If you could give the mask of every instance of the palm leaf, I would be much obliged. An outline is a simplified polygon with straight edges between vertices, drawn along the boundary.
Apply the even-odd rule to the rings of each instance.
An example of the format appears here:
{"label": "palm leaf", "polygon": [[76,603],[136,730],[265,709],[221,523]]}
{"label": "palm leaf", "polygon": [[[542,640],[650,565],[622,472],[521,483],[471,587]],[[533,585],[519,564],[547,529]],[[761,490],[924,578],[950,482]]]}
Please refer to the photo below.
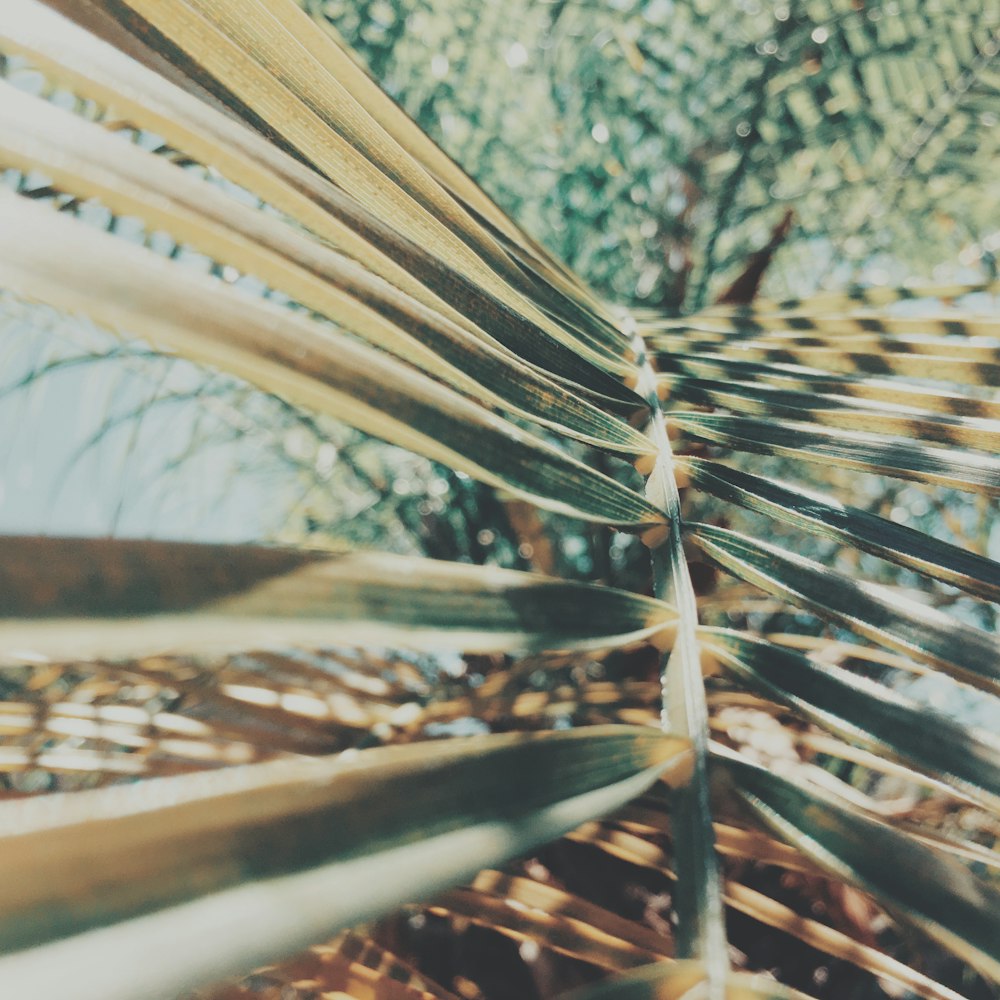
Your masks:
{"label": "palm leaf", "polygon": [[997,691],[996,636],[962,623],[944,613],[906,600],[875,584],[857,582],[805,558],[728,530],[695,524],[690,528],[694,542],[725,568],[776,595],[787,596],[822,615],[842,622],[867,636],[930,661],[967,682]]}
{"label": "palm leaf", "polygon": [[1000,567],[992,560],[863,510],[838,503],[834,498],[809,490],[769,480],[714,462],[688,456],[680,463],[692,485],[716,497],[766,514],[776,519],[928,575],[987,600],[997,600],[1000,595]]}
{"label": "palm leaf", "polygon": [[44,169],[64,191],[79,197],[99,197],[113,212],[141,217],[150,228],[168,232],[181,242],[260,279],[381,348],[403,358],[483,402],[508,407],[587,442],[635,454],[649,450],[648,440],[623,421],[614,419],[524,363],[484,335],[480,338],[361,268],[357,263],[274,218],[232,200],[214,185],[157,156],[10,87],[3,84],[3,156],[7,163],[27,169]]}
{"label": "palm leaf", "polygon": [[490,652],[530,649],[598,648],[646,639],[670,626],[674,617],[669,606],[639,595],[513,571],[378,554],[335,554],[297,549],[129,541],[14,537],[4,539],[5,563],[0,576],[0,643],[8,657],[22,651],[53,658],[132,658],[153,653],[191,653],[287,644],[393,644],[414,648]]}
{"label": "palm leaf", "polygon": [[[629,1000],[694,1000],[708,995],[705,968],[693,960],[650,968],[603,986],[573,994],[574,1000],[600,1000],[618,998]],[[786,988],[765,977],[734,973],[727,980],[724,997],[729,1000],[808,1000],[805,994]]]}
{"label": "palm leaf", "polygon": [[[913,666],[997,693],[997,640],[991,633],[742,531],[689,519],[689,488],[755,514],[992,600],[1000,594],[996,563],[805,486],[770,481],[739,466],[743,452],[995,495],[1000,405],[986,391],[1000,372],[995,317],[892,311],[895,302],[994,290],[994,285],[849,290],[803,299],[712,307],[683,316],[620,315],[509,218],[379,90],[338,39],[289,0],[9,0],[0,13],[0,52],[19,56],[93,106],[106,129],[0,84],[0,166],[48,180],[0,198],[0,285],[232,375],[550,511],[641,534],[651,549],[652,597],[530,574],[376,554],[75,539],[5,539],[0,582],[0,668],[14,678],[0,708],[0,769],[115,777],[174,774],[141,784],[0,804],[7,895],[0,909],[4,979],[27,996],[167,996],[315,943],[327,933],[451,886],[422,911],[535,942],[566,959],[616,973],[673,953],[680,959],[607,987],[624,996],[798,996],[795,991],[730,970],[723,903],[931,998],[956,994],[840,930],[806,920],[722,870],[718,854],[856,885],[989,977],[1000,975],[997,893],[956,859],[994,862],[990,848],[917,822],[879,822],[873,799],[808,762],[818,753],[953,791],[994,810],[999,787],[995,741],[836,667],[745,632],[701,626],[691,549],[770,596],[912,658]],[[730,184],[703,244],[694,302],[723,277],[725,234],[754,203],[744,186],[777,113],[817,144],[823,86],[857,114],[871,92],[896,95],[919,43],[892,57],[854,10],[830,25],[858,74],[805,73],[809,57],[768,63],[747,113],[750,142],[731,162],[713,154],[711,170]],[[568,838],[675,880],[672,936],[635,924],[571,890],[514,873],[485,871],[465,890],[454,884],[623,804],[667,771],[670,813],[641,805]],[[367,652],[353,675],[292,663],[289,647],[353,644],[494,655],[479,692],[404,680]],[[257,297],[53,210],[90,198],[278,294]],[[914,149],[886,119],[893,146],[869,150],[856,130],[829,166],[869,178],[872,198],[889,148],[900,179],[929,158],[944,165],[935,119],[924,116]],[[380,740],[423,741],[475,712],[497,729],[627,720],[630,728],[363,749],[353,758],[328,753]],[[954,106],[987,77],[987,44],[949,24],[928,41],[927,65],[970,68],[944,84]],[[659,677],[592,683],[568,654],[648,643],[660,651]],[[769,719],[783,734],[790,780],[746,762],[728,707],[746,711],[751,743]],[[749,806],[746,823],[720,822],[709,796],[709,732],[727,740],[712,769],[729,798]],[[585,459],[580,445],[631,458],[649,475],[642,492]],[[380,976],[338,948],[331,989],[375,990]],[[374,946],[385,979],[407,978],[407,996],[443,993]],[[888,653],[821,640],[821,655],[899,665]],[[815,36],[779,19],[781,44],[801,57]],[[264,648],[262,668],[212,661],[208,654]],[[112,131],[157,133],[166,145],[153,154]],[[722,589],[701,611],[747,617]],[[705,690],[704,675],[720,664],[739,689]],[[114,959],[138,951],[155,957],[138,970]],[[644,41],[631,62],[658,58]]]}
{"label": "palm leaf", "polygon": [[[5,804],[1,820],[10,868],[4,882],[4,948],[17,952],[4,960],[4,981],[50,995],[67,988],[82,996],[174,996],[180,990],[275,957],[331,931],[374,915],[402,896],[425,894],[478,869],[487,857],[501,861],[629,799],[666,771],[683,782],[691,754],[685,743],[633,728],[531,737],[518,734],[427,746],[377,749],[326,761],[278,762],[206,775],[166,779],[161,794],[148,785],[75,794],[64,801]],[[112,960],[124,939],[163,958],[146,964],[141,974]],[[224,943],[214,932],[220,921],[232,930]],[[124,920],[122,928],[90,930]]]}
{"label": "palm leaf", "polygon": [[733,632],[714,629],[705,644],[749,686],[766,697],[791,704],[820,725],[883,755],[905,759],[929,774],[945,777],[954,786],[974,789],[987,807],[996,810],[1000,779],[997,745],[987,734],[975,732],[938,713],[924,709],[884,687],[858,677],[848,671],[828,665],[821,668],[803,655]]}
{"label": "palm leaf", "polygon": [[963,954],[968,961],[995,978],[998,974],[998,953],[1000,905],[995,889],[955,860],[946,858],[847,807],[814,788],[802,789],[799,784],[754,765],[726,757],[724,767],[741,796],[767,825],[781,832],[821,866],[839,875],[849,871],[851,881],[872,891],[890,907]]}
{"label": "palm leaf", "polygon": [[216,365],[294,401],[343,419],[363,430],[414,450],[493,485],[503,487],[563,513],[636,527],[664,522],[666,516],[632,490],[415,371],[312,320],[229,289],[223,282],[172,267],[150,252],[128,248],[114,238],[5,193],[3,200],[7,222],[0,251],[0,277],[9,289],[83,312],[100,322],[147,336],[162,349],[176,351],[202,363]]}

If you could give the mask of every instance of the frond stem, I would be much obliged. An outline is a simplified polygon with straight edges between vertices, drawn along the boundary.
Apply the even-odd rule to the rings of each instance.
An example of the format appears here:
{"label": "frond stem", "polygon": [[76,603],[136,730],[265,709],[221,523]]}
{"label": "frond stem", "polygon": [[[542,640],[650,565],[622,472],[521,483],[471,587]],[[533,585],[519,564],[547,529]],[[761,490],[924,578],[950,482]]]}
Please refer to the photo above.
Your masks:
{"label": "frond stem", "polygon": [[651,551],[654,596],[675,605],[679,614],[678,629],[672,652],[664,653],[660,671],[662,690],[661,726],[665,731],[691,739],[696,756],[691,783],[672,792],[671,825],[677,875],[674,909],[679,921],[676,933],[677,958],[701,959],[707,969],[710,1000],[724,1000],[728,958],[718,859],[715,850],[707,768],[708,746],[708,715],[700,660],[696,599],[683,549],[681,507],[666,419],[657,392],[656,374],[643,339],[630,316],[624,329],[631,334],[639,368],[637,391],[650,406],[649,436],[656,449],[655,463],[646,483],[646,498],[669,515],[669,536]]}

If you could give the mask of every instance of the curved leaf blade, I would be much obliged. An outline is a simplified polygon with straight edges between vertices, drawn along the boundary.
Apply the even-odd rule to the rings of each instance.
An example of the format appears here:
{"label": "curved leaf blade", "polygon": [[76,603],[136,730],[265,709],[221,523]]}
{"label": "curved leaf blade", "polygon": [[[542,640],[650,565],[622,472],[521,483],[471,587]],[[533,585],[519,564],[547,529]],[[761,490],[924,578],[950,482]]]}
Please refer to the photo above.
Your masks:
{"label": "curved leaf blade", "polygon": [[673,352],[696,353],[706,350],[734,359],[810,366],[833,372],[864,374],[875,376],[893,376],[951,382],[967,385],[995,385],[1000,375],[1000,346],[983,346],[969,345],[967,350],[957,349],[947,340],[936,345],[939,354],[852,350],[849,340],[839,347],[799,345],[795,342],[741,341],[722,343],[715,339],[693,339],[660,336],[653,339],[652,347],[669,355]]}
{"label": "curved leaf blade", "polygon": [[673,899],[677,919],[677,955],[704,962],[709,1000],[722,1000],[729,966],[718,857],[716,853],[707,775],[708,716],[697,631],[698,609],[683,545],[681,505],[673,454],[656,389],[656,376],[648,360],[643,340],[635,338],[642,371],[640,385],[646,395],[652,416],[650,435],[658,453],[646,485],[646,496],[669,516],[669,536],[652,550],[653,593],[677,606],[678,626],[672,650],[660,661],[661,725],[691,740],[694,753],[694,780],[678,791],[673,802],[673,837],[678,869],[678,882]]}
{"label": "curved leaf blade", "polygon": [[960,680],[992,692],[1000,692],[1000,638],[963,623],[934,608],[908,601],[883,587],[865,582],[856,582],[813,561],[770,544],[754,540],[740,533],[702,524],[688,525],[689,538],[708,556],[726,570],[776,596],[813,611],[882,644],[914,654],[937,665]]}
{"label": "curved leaf blade", "polygon": [[0,278],[13,292],[86,315],[113,328],[125,328],[194,361],[219,367],[299,405],[315,408],[365,431],[561,513],[636,529],[664,523],[667,518],[642,496],[404,364],[319,323],[176,265],[151,253],[13,194],[0,193],[6,223],[0,232]]}
{"label": "curved leaf blade", "polygon": [[497,343],[490,344],[376,276],[365,271],[360,265],[274,215],[250,207],[223,193],[218,186],[93,124],[0,81],[0,163],[25,170],[40,169],[63,191],[82,198],[98,197],[112,212],[142,218],[150,230],[163,231],[221,263],[239,268],[377,346],[437,377],[482,403],[508,408],[596,445],[635,454],[650,451],[646,437],[622,420],[606,414],[525,363]]}
{"label": "curved leaf blade", "polygon": [[108,5],[116,20],[132,35],[155,38],[157,55],[200,89],[205,89],[244,122],[267,133],[348,192],[371,213],[390,222],[408,238],[427,247],[438,258],[490,292],[550,336],[609,372],[624,375],[630,371],[620,340],[593,322],[569,328],[554,321],[524,293],[525,275],[484,229],[369,116],[310,50],[309,39],[321,47],[327,40],[292,0],[272,2],[270,11],[256,0],[129,0]]}
{"label": "curved leaf blade", "polygon": [[880,307],[920,299],[941,299],[952,300],[979,293],[996,293],[1000,283],[994,281],[974,284],[943,283],[927,284],[851,286],[841,291],[820,292],[807,296],[776,301],[759,298],[754,300],[752,306],[742,307],[713,306],[702,311],[706,315],[736,315],[761,313],[765,315],[776,310],[792,311],[808,317],[824,313],[853,307],[860,303],[872,307]]}
{"label": "curved leaf blade", "polygon": [[[804,918],[795,910],[734,880],[726,880],[724,887],[724,900],[727,906],[762,923],[785,932],[824,953],[849,962],[866,971],[928,1000],[965,1000],[960,995],[901,962],[825,924]],[[660,871],[673,879],[673,859],[661,848],[647,840],[618,830],[609,829],[607,824],[593,823],[569,834],[569,838],[591,844],[601,851],[639,867]],[[761,855],[752,846],[745,856],[751,859],[766,857],[765,863],[773,863],[812,875],[823,874],[822,870],[799,851],[780,841],[772,842],[796,858],[794,865],[771,849],[767,855]]]}
{"label": "curved leaf blade", "polygon": [[[703,964],[694,960],[660,962],[642,969],[569,994],[565,1000],[704,1000],[708,997],[706,976]],[[748,973],[730,972],[727,977],[724,994],[726,1000],[812,1000],[807,995],[781,984],[765,975]]]}
{"label": "curved leaf blade", "polygon": [[908,438],[945,445],[996,452],[1000,450],[1000,420],[939,414],[888,402],[876,403],[828,394],[822,395],[743,383],[667,376],[660,384],[666,385],[672,395],[689,403],[724,407],[736,413],[749,416],[777,416],[785,419],[827,427]]}
{"label": "curved leaf blade", "polygon": [[1000,601],[1000,564],[924,533],[854,507],[842,504],[834,498],[805,488],[763,478],[714,462],[693,457],[678,459],[694,486],[722,500],[739,504],[820,536],[837,541],[938,579],[987,600]]}
{"label": "curved leaf blade", "polygon": [[[684,781],[691,766],[687,742],[636,728],[600,727],[564,733],[512,734],[370,750],[313,761],[285,761],[0,805],[2,943],[0,973],[6,986],[38,996],[72,995],[80,1000],[173,997],[185,989],[277,958],[408,900],[459,882],[480,868],[514,856],[628,800],[662,775]],[[142,963],[114,961],[123,954],[143,955]]]}
{"label": "curved leaf blade", "polygon": [[1000,809],[1000,743],[986,733],[970,729],[943,714],[922,707],[889,688],[830,664],[819,665],[804,655],[751,636],[726,629],[703,628],[704,642],[725,668],[762,696],[792,707],[822,727],[879,754],[907,762],[971,794],[988,809]]}
{"label": "curved leaf blade", "polygon": [[830,395],[851,399],[905,406],[925,411],[990,420],[1000,420],[1000,404],[994,400],[944,391],[901,379],[832,373],[800,365],[758,362],[728,358],[713,353],[661,355],[659,365],[668,392],[671,379],[676,376],[744,383],[807,394],[819,404]]}
{"label": "curved leaf blade", "polygon": [[822,429],[810,424],[787,420],[765,420],[733,415],[671,412],[671,422],[693,437],[739,450],[784,456],[913,481],[945,486],[965,491],[1000,495],[1000,460],[991,455],[921,445],[908,440],[857,431]]}
{"label": "curved leaf blade", "polygon": [[897,914],[916,925],[990,978],[1000,979],[1000,893],[959,861],[936,852],[886,825],[850,809],[828,792],[805,785],[743,760],[727,751],[717,761],[738,795],[761,822],[827,870],[875,896]]}
{"label": "curved leaf blade", "polygon": [[[526,361],[588,390],[599,403],[627,415],[635,412],[643,402],[618,379],[584,359],[495,296],[357,203],[351,196],[299,160],[202,99],[159,75],[173,68],[135,36],[129,35],[111,15],[90,4],[58,4],[65,17],[34,0],[9,0],[0,9],[0,48],[26,57],[53,79],[65,83],[77,93],[114,108],[134,124],[163,137],[169,144],[250,191],[371,271],[474,335],[495,339]],[[97,34],[84,30],[69,19],[73,17]]]}
{"label": "curved leaf blade", "polygon": [[363,643],[433,650],[442,648],[481,652],[597,648],[643,640],[670,626],[674,617],[669,605],[629,592],[509,570],[374,553],[337,554],[279,548],[126,540],[8,536],[0,540],[5,555],[0,570],[0,654],[11,656],[29,652],[54,658],[127,658],[154,654],[248,648],[252,645]]}
{"label": "curved leaf blade", "polygon": [[476,877],[473,888],[452,890],[436,898],[429,908],[433,913],[461,919],[510,936],[517,940],[530,940],[545,948],[611,971],[637,967],[669,954],[671,941],[632,921],[626,920],[601,907],[557,889],[524,878],[510,878],[487,870]]}

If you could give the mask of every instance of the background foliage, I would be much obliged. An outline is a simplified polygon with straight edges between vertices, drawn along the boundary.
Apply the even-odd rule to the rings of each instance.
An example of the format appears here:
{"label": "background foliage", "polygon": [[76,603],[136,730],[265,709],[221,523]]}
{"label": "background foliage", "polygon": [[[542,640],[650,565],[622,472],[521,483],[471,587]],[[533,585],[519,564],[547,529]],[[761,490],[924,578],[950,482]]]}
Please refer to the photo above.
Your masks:
{"label": "background foliage", "polygon": [[722,4],[701,0],[530,3],[525,0],[480,8],[462,1],[357,4],[308,0],[306,7],[330,19],[407,111],[531,232],[611,299],[669,309],[704,306],[743,270],[748,255],[764,246],[787,209],[795,222],[768,274],[766,293],[780,299],[849,283],[995,274],[997,183],[991,166],[998,143],[996,56],[1000,9],[995,3],[745,2]]}

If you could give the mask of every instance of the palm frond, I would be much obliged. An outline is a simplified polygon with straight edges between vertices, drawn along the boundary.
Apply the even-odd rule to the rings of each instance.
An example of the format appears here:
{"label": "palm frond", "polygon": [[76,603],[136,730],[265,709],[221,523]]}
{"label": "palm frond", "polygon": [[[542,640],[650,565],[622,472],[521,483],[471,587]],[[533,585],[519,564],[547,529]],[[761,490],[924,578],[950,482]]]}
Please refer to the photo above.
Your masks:
{"label": "palm frond", "polygon": [[[532,573],[375,553],[74,538],[3,538],[0,571],[0,775],[49,775],[53,793],[1,803],[0,975],[19,995],[130,998],[205,988],[218,997],[342,992],[361,997],[479,997],[476,983],[422,972],[388,915],[402,906],[460,939],[481,931],[544,953],[570,986],[628,972],[584,996],[800,997],[796,989],[744,973],[725,936],[739,913],[926,998],[957,1000],[956,991],[883,951],[856,921],[820,922],[754,885],[755,863],[849,896],[860,909],[913,926],[986,978],[1000,980],[1000,901],[995,886],[1000,751],[993,737],[859,675],[876,666],[950,677],[994,696],[1000,691],[997,636],[969,622],[1000,596],[1000,569],[984,552],[901,525],[864,506],[853,473],[995,497],[1000,491],[999,321],[945,304],[997,291],[995,282],[850,289],[803,298],[720,303],[681,316],[616,309],[523,231],[381,91],[316,9],[285,0],[8,0],[0,11],[0,48],[87,104],[86,116],[0,82],[0,166],[19,177],[17,193],[0,193],[0,286],[185,358],[453,469],[510,502],[641,536],[650,549],[650,595]],[[822,22],[786,11],[741,117],[739,153],[706,145],[698,178],[723,178],[688,299],[702,305],[732,269],[749,212],[795,203],[800,215],[847,180],[899,201],[930,170],[952,191],[959,173],[943,140],[972,141],[978,105],[992,92],[999,17],[991,9],[952,19],[933,9],[931,33],[908,4],[891,30],[854,6],[821,5]],[[612,875],[623,865],[645,908],[573,876],[578,855]],[[85,201],[138,220],[141,246],[85,221]],[[762,592],[769,608],[808,615],[810,636],[764,634]],[[914,575],[922,600],[867,578],[869,556]],[[663,70],[660,39],[619,43],[636,72]],[[420,669],[395,650],[467,654],[458,671]],[[869,793],[885,777],[935,794],[888,806]],[[912,79],[922,59],[943,86],[940,107]],[[258,986],[209,984],[268,962]],[[982,826],[982,838],[947,828],[960,809]],[[827,758],[858,771],[858,786],[818,764]],[[474,723],[493,734],[440,741]],[[842,558],[835,568],[814,558],[832,543]],[[787,121],[798,123],[797,149],[780,142]],[[717,570],[750,586],[713,589]],[[199,253],[213,276],[174,258]],[[844,136],[834,150],[824,129],[835,119]],[[942,301],[923,312],[899,307],[916,299]],[[726,35],[716,10],[704,29]]]}

